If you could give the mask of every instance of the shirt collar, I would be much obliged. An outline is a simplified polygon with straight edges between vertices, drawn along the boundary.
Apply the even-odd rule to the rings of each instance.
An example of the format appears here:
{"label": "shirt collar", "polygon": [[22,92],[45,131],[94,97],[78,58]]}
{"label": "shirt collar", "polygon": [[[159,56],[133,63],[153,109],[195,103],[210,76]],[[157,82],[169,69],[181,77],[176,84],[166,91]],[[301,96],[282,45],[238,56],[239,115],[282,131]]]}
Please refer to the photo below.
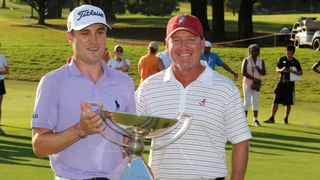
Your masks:
{"label": "shirt collar", "polygon": [[[83,75],[83,73],[81,73],[75,62],[73,58],[72,59],[70,62],[67,66],[69,66],[70,71],[72,75],[77,76]],[[104,71],[103,76],[107,76],[108,72],[107,72],[108,70],[107,65],[105,61],[101,60],[101,64]]]}
{"label": "shirt collar", "polygon": [[[215,76],[217,72],[211,69],[209,66],[206,61],[202,61],[200,60],[201,65],[205,67],[205,69],[196,80],[197,81],[202,82],[208,84],[211,82],[212,82],[213,77]],[[170,67],[165,70],[164,78],[163,82],[176,82],[178,81],[175,77],[173,73],[172,66],[172,64]]]}

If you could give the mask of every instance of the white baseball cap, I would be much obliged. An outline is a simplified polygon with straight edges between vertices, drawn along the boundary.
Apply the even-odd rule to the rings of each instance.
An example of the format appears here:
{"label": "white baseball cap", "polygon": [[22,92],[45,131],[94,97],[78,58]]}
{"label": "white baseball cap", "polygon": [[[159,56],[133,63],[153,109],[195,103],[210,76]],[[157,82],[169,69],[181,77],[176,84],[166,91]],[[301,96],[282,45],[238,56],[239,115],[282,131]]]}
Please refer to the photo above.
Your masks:
{"label": "white baseball cap", "polygon": [[212,45],[210,41],[209,41],[205,41],[205,47],[210,47],[211,49]]}
{"label": "white baseball cap", "polygon": [[90,5],[83,5],[76,8],[69,14],[67,22],[67,29],[70,33],[71,30],[80,30],[93,24],[100,23],[106,26],[110,29],[112,28],[107,24],[105,15],[103,11],[98,7]]}
{"label": "white baseball cap", "polygon": [[123,46],[122,46],[118,44],[119,45],[115,45],[114,50],[114,52],[118,51],[116,50],[120,48],[123,52],[124,50]]}
{"label": "white baseball cap", "polygon": [[156,51],[158,48],[158,43],[154,41],[151,41],[148,46],[150,48],[151,47],[155,49]]}

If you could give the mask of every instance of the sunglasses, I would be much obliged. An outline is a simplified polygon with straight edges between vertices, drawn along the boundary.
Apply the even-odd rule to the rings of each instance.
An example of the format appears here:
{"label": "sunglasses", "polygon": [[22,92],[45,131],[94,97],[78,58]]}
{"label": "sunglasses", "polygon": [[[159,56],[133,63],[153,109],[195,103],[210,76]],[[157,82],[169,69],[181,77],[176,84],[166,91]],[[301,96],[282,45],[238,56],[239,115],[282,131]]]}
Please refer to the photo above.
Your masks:
{"label": "sunglasses", "polygon": [[117,49],[116,52],[118,52],[122,53],[124,51],[120,49]]}

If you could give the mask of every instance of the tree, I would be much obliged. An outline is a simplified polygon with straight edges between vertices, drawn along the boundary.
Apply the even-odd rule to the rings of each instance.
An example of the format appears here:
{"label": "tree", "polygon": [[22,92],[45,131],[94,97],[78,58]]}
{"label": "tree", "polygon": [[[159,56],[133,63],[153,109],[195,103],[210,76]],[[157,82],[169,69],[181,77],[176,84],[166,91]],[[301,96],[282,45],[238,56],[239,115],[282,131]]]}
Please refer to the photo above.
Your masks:
{"label": "tree", "polygon": [[212,12],[212,34],[215,39],[219,40],[223,40],[224,38],[225,33],[225,29],[224,10],[224,0],[211,0]]}
{"label": "tree", "polygon": [[253,37],[253,31],[252,18],[253,4],[257,1],[255,0],[241,0],[240,9],[238,19],[238,25],[239,39],[249,38]]}
{"label": "tree", "polygon": [[107,18],[108,18],[108,22],[109,20],[113,21],[116,20],[116,14],[122,14],[126,13],[126,5],[127,7],[128,0],[107,0],[109,1],[103,0],[84,0],[85,5],[86,4],[89,4],[100,7],[104,12],[105,13]]}
{"label": "tree", "polygon": [[62,18],[62,11],[64,0],[56,0],[54,1],[49,1],[48,8],[48,12],[46,16],[48,18]]}
{"label": "tree", "polygon": [[191,14],[197,17],[200,21],[203,27],[203,30],[206,31],[210,31],[209,24],[208,25],[207,10],[207,0],[190,0],[191,6]]}
{"label": "tree", "polygon": [[150,0],[127,0],[127,8],[130,13],[135,14],[140,13],[144,15],[151,16],[149,15],[160,16],[164,16],[171,15],[171,13],[175,10],[176,10],[177,5],[177,1],[175,0],[156,0],[158,1]]}
{"label": "tree", "polygon": [[240,11],[239,10],[240,5],[240,1],[238,0],[227,0],[225,4],[225,5],[227,9],[232,11],[232,12],[235,17],[236,12]]}
{"label": "tree", "polygon": [[44,25],[45,23],[45,17],[47,13],[47,10],[48,4],[50,0],[22,0],[28,3],[31,7],[37,11],[39,16],[38,20],[38,24],[40,25]]}
{"label": "tree", "polygon": [[2,8],[6,8],[6,0],[3,0],[2,3]]}

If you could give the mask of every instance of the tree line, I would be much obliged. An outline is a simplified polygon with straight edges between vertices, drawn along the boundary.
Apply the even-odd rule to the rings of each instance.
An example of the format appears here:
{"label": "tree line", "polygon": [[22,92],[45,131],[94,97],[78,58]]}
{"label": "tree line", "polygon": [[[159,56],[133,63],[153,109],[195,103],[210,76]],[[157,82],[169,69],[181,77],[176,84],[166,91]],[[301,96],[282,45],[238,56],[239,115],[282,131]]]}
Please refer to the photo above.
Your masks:
{"label": "tree line", "polygon": [[[252,16],[254,12],[254,9],[259,9],[263,12],[272,8],[276,4],[289,6],[293,6],[296,10],[304,4],[307,4],[314,12],[318,8],[311,8],[319,4],[320,0],[293,0],[289,1],[285,0],[186,0],[190,2],[191,9],[191,13],[199,18],[205,31],[210,33],[213,38],[220,41],[225,39],[225,25],[224,14],[225,10],[231,10],[234,15],[238,12],[238,38],[241,39],[253,37],[253,31]],[[62,18],[62,8],[69,8],[71,10],[82,4],[89,4],[100,7],[104,11],[108,18],[108,21],[112,21],[116,20],[116,14],[123,14],[127,11],[132,14],[136,14],[140,13],[144,15],[164,16],[171,15],[172,12],[178,10],[178,0],[101,0],[24,0],[16,0],[16,2],[26,3],[30,5],[32,9],[38,13],[38,24],[45,25],[45,18]],[[207,10],[208,5],[211,5],[212,17],[212,22],[211,27],[209,24]],[[2,0],[2,8],[6,8],[6,0]]]}

